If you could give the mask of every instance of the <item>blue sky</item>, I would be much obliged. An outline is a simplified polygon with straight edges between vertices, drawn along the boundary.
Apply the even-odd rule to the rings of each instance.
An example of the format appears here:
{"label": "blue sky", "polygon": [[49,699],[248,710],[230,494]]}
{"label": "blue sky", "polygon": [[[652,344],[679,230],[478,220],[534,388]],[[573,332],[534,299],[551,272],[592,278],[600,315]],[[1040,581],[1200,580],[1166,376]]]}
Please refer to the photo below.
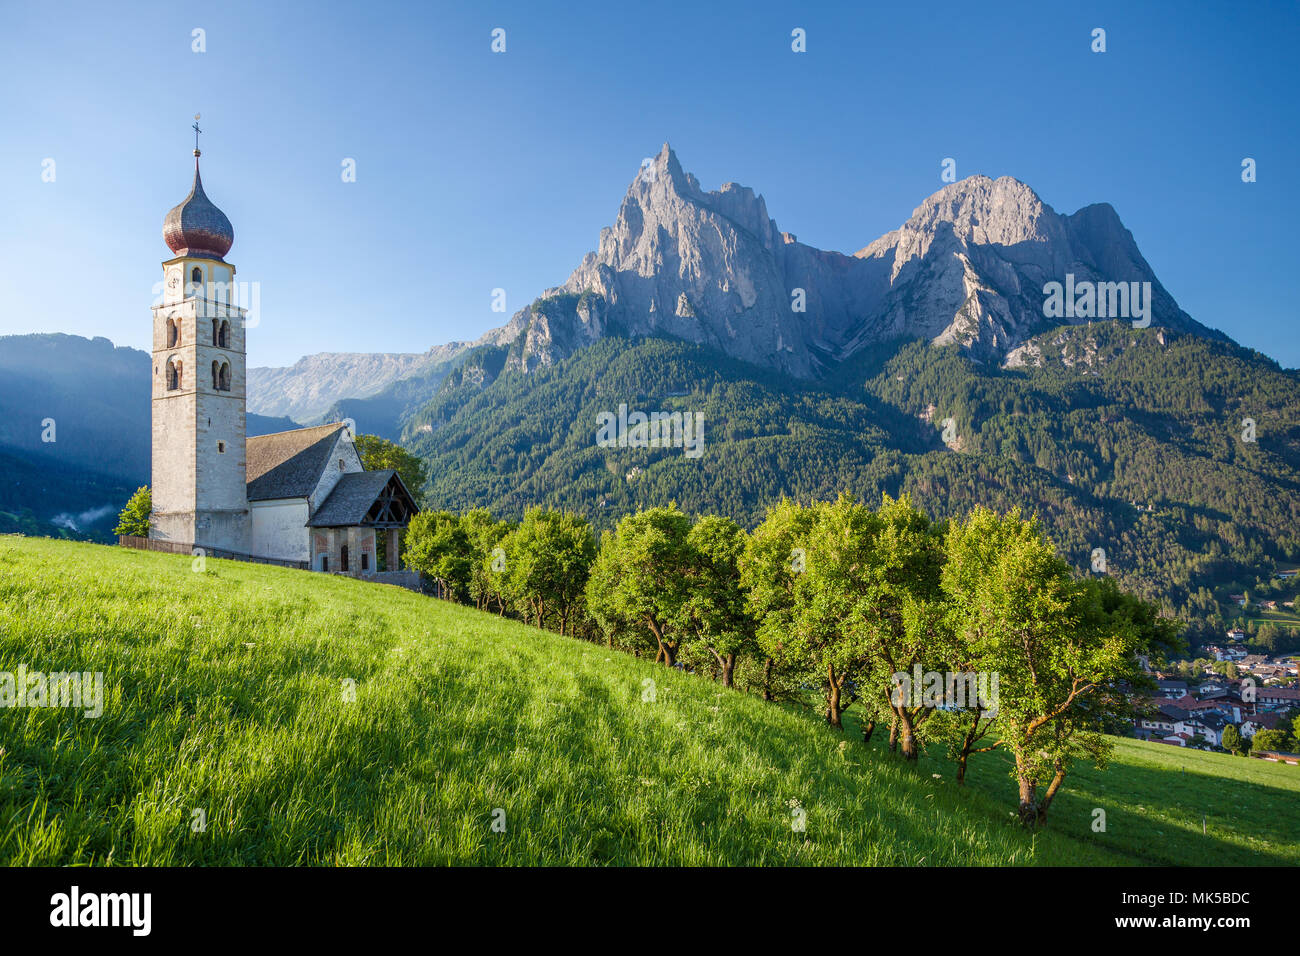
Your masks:
{"label": "blue sky", "polygon": [[[491,311],[492,289],[505,288],[510,313],[565,278],[612,220],[640,162],[667,141],[706,188],[737,181],[761,192],[779,226],[815,246],[852,252],[900,224],[940,183],[940,161],[953,156],[959,174],[1015,175],[1061,213],[1098,201],[1112,202],[1164,284],[1190,315],[1293,367],[1299,365],[1293,229],[1300,207],[1290,164],[1300,152],[1295,118],[1300,7],[1294,3],[1043,4],[545,3],[30,3],[0,9],[0,175],[4,212],[0,219],[0,334],[59,330],[148,348],[151,293],[167,251],[160,234],[163,217],[190,189],[193,113],[202,112],[204,187],[234,223],[237,278],[261,284],[261,323],[249,336],[250,365],[281,365],[319,351],[419,351],[449,340],[475,338],[507,317]],[[1242,158],[1258,161],[1258,182],[1241,183]],[[1107,53],[1089,50],[1094,27],[1107,30]],[[794,27],[807,30],[807,53],[789,49]],[[356,159],[357,182],[341,182],[342,159]],[[506,29],[506,53],[489,50],[495,27]],[[206,53],[192,52],[194,28],[206,31]],[[55,182],[40,180],[46,158],[55,159]]]}

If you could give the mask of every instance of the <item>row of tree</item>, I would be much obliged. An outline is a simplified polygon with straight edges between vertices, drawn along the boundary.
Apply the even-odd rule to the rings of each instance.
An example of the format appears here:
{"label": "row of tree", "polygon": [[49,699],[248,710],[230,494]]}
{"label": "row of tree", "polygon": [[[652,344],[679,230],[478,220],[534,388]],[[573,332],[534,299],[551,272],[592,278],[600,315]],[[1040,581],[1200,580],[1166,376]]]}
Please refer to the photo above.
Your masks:
{"label": "row of tree", "polygon": [[[771,508],[752,534],[727,517],[705,515],[693,520],[672,505],[629,514],[598,542],[585,518],[533,507],[517,525],[494,519],[487,510],[422,512],[407,530],[405,560],[436,583],[442,595],[577,637],[596,640],[715,678],[725,686],[819,707],[837,729],[852,707],[865,741],[887,724],[890,749],[913,761],[927,742],[946,746],[962,782],[970,756],[1002,747],[1013,758],[1020,818],[1027,826],[1041,824],[1075,759],[1104,763],[1108,749],[1103,732],[1123,732],[1133,715],[1132,692],[1151,686],[1139,659],[1162,659],[1177,649],[1177,624],[1103,575],[1079,578],[1057,553],[1036,519],[977,508],[963,518],[936,523],[907,499],[886,497],[872,510],[846,494],[833,502],[802,505],[786,500]],[[982,674],[984,697],[960,692]]]}

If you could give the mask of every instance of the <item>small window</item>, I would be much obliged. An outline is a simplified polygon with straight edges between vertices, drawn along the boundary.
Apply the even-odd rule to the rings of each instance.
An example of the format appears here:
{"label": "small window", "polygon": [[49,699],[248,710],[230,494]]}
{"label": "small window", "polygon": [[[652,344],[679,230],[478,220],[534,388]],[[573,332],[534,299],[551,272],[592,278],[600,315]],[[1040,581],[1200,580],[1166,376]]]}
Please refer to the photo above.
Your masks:
{"label": "small window", "polygon": [[338,468],[340,471],[344,471],[345,464],[344,459],[338,459]]}
{"label": "small window", "polygon": [[178,346],[180,342],[180,329],[178,323],[173,319],[169,318],[167,322],[167,347],[172,348]]}
{"label": "small window", "polygon": [[169,359],[166,366],[167,382],[167,390],[176,390],[182,388],[182,363],[174,358]]}
{"label": "small window", "polygon": [[[230,335],[231,327],[229,321],[222,321],[218,331],[214,333],[215,337],[215,344],[222,348],[230,348]],[[214,319],[214,329],[216,328]]]}
{"label": "small window", "polygon": [[217,441],[217,447],[218,453],[224,454],[225,450],[225,441]]}
{"label": "small window", "polygon": [[196,267],[192,269],[191,277],[191,281],[193,284],[200,285],[202,284],[202,273],[200,267]]}
{"label": "small window", "polygon": [[369,555],[364,552],[361,555],[361,570],[366,571],[369,567]]}

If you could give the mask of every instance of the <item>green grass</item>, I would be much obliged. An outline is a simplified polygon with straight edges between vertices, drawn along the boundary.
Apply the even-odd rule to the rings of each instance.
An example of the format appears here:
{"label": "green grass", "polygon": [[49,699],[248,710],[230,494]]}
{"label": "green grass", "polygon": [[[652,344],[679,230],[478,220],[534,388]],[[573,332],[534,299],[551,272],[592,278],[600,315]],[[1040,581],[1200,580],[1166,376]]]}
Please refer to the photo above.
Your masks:
{"label": "green grass", "polygon": [[[963,790],[937,751],[912,768],[801,711],[783,708],[629,656],[393,588],[274,567],[208,560],[206,573],[194,573],[189,558],[43,539],[0,537],[0,670],[87,670],[105,673],[105,712],[96,720],[60,708],[0,710],[0,864],[980,864],[1244,864],[1300,862],[1300,773],[1294,768],[1120,740],[1110,770],[1082,770],[1070,780],[1046,830],[1030,836],[1011,819],[1014,790],[1002,755],[982,755]],[[792,830],[792,800],[806,812],[806,832]],[[1091,830],[1093,807],[1107,810],[1106,833]],[[190,828],[195,808],[206,811],[206,832]],[[494,808],[505,810],[505,833],[492,831]],[[356,702],[344,701],[343,680],[356,680]],[[642,701],[645,679],[656,682],[656,701]]]}

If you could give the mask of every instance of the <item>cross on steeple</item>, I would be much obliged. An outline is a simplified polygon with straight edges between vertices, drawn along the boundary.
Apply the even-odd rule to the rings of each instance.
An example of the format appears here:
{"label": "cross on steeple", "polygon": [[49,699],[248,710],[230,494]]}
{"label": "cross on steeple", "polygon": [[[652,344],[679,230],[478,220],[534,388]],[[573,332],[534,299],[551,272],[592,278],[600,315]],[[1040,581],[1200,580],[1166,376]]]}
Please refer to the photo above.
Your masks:
{"label": "cross on steeple", "polygon": [[200,155],[199,144],[199,135],[201,131],[198,122],[200,114],[195,113],[195,122],[192,126],[195,132],[195,145],[194,154],[196,157]]}

